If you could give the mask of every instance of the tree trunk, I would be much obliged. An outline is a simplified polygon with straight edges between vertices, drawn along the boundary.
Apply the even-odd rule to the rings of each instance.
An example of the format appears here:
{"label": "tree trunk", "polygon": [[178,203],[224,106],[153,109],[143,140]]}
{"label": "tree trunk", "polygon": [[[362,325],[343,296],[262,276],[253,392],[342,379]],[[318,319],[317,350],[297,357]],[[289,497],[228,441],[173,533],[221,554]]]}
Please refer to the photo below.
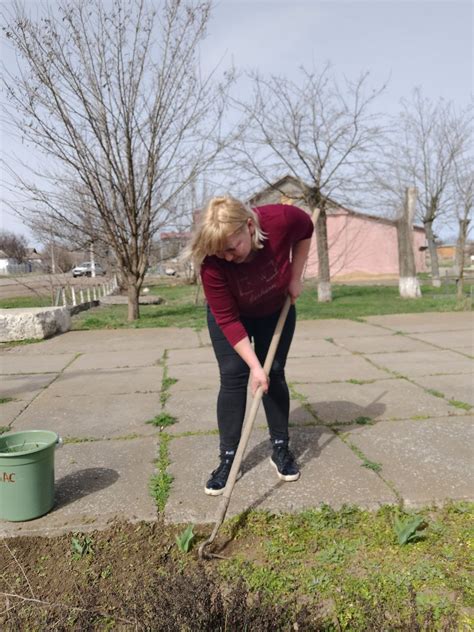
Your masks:
{"label": "tree trunk", "polygon": [[133,281],[129,281],[128,290],[128,321],[130,322],[136,320],[140,318],[139,303],[139,298],[142,282],[133,279]]}
{"label": "tree trunk", "polygon": [[456,248],[456,259],[455,259],[457,271],[457,299],[460,300],[463,298],[464,290],[464,277],[465,255],[465,246],[467,238],[467,233],[470,219],[459,219],[459,233]]}
{"label": "tree trunk", "polygon": [[420,298],[421,292],[419,282],[416,276],[416,271],[415,260],[413,250],[413,220],[415,211],[416,199],[416,189],[413,187],[408,187],[406,191],[404,207],[402,213],[397,222],[398,249],[399,255],[399,293],[402,298]]}
{"label": "tree trunk", "polygon": [[328,302],[332,301],[332,292],[330,278],[330,274],[329,253],[327,233],[327,217],[325,209],[322,208],[317,219],[316,226],[316,235],[318,259],[318,302]]}
{"label": "tree trunk", "polygon": [[431,269],[432,283],[433,287],[440,287],[441,285],[438,257],[435,241],[432,228],[433,220],[429,219],[424,221],[424,223],[430,256],[431,265]]}

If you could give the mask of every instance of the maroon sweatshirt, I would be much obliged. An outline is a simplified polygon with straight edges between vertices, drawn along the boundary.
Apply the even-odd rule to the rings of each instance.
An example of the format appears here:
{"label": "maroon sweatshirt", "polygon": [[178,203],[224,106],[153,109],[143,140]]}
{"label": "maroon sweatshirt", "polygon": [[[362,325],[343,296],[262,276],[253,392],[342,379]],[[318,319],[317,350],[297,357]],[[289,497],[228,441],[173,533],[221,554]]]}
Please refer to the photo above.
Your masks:
{"label": "maroon sweatshirt", "polygon": [[263,243],[263,247],[250,262],[237,264],[214,256],[205,257],[201,269],[201,277],[206,298],[217,323],[232,346],[248,335],[240,320],[240,316],[259,317],[267,316],[281,309],[285,300],[291,278],[291,269],[290,256],[293,246],[299,241],[311,238],[313,231],[313,224],[308,214],[295,206],[276,204],[253,208],[259,218],[261,229],[267,236]]}

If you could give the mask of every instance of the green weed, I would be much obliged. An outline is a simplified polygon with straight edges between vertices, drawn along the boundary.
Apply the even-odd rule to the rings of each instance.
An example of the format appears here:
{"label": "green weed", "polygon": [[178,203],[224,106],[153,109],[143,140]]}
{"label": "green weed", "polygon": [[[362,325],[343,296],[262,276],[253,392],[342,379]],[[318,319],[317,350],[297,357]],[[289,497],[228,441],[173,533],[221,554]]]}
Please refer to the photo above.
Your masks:
{"label": "green weed", "polygon": [[88,555],[92,555],[94,551],[93,546],[93,542],[92,538],[86,535],[79,533],[74,533],[71,539],[71,548],[72,558],[77,561]]}
{"label": "green weed", "polygon": [[[371,470],[377,473],[382,470],[382,465],[367,458],[365,454],[357,446],[350,442],[346,440],[346,443],[350,448],[362,461],[361,466]],[[343,435],[339,435],[343,439],[344,441]]]}
{"label": "green weed", "polygon": [[428,526],[424,518],[420,516],[411,516],[402,517],[396,516],[394,520],[394,528],[400,545],[404,545],[410,542],[414,542],[419,540],[424,536],[418,532],[423,530]]}
{"label": "green weed", "polygon": [[359,385],[369,384],[374,383],[375,380],[364,380],[354,379],[351,379],[347,380],[347,382],[352,384]]}
{"label": "green weed", "polygon": [[1,397],[0,400],[0,404],[3,404],[8,403],[12,401],[15,401],[15,398],[9,397]]}
{"label": "green weed", "polygon": [[372,461],[366,458],[364,458],[362,463],[361,466],[371,470],[377,473],[381,471],[382,470],[382,466],[380,463]]}
{"label": "green weed", "polygon": [[160,402],[163,408],[164,407],[169,397],[169,388],[179,380],[168,376],[168,368],[166,364],[168,354],[166,349],[162,359],[163,367],[163,373],[161,389],[160,396]]}
{"label": "green weed", "polygon": [[173,425],[173,424],[177,423],[177,418],[173,416],[166,412],[162,412],[154,418],[145,422],[146,424],[150,424],[161,428]]}
{"label": "green weed", "polygon": [[426,392],[436,397],[440,398],[444,398],[445,396],[443,393],[434,389],[426,389]]}
{"label": "green weed", "polygon": [[176,541],[179,551],[183,553],[187,553],[190,551],[194,537],[195,537],[193,530],[193,526],[191,523],[180,535],[176,535]]}
{"label": "green weed", "polygon": [[449,399],[449,404],[455,407],[463,410],[470,411],[473,407],[468,403],[452,399]]}
{"label": "green weed", "polygon": [[353,423],[355,423],[359,425],[373,425],[374,421],[369,417],[363,416],[359,416],[353,420]]}
{"label": "green weed", "polygon": [[164,510],[170,491],[173,478],[167,471],[168,466],[170,465],[169,454],[169,443],[171,439],[171,436],[165,433],[161,433],[160,438],[158,458],[156,463],[157,471],[151,478],[150,483],[150,491],[155,500],[159,512]]}

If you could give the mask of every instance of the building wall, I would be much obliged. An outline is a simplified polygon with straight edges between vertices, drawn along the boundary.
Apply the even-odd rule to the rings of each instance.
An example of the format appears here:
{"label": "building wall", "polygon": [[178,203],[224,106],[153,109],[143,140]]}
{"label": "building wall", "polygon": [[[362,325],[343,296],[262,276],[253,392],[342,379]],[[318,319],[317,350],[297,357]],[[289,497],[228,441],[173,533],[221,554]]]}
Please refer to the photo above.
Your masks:
{"label": "building wall", "polygon": [[[398,275],[398,252],[397,233],[395,225],[351,214],[329,215],[327,220],[331,278],[359,273],[374,275],[381,274]],[[422,231],[413,231],[415,261],[417,272],[422,272],[426,270],[424,253],[418,249],[425,244],[425,237]],[[318,262],[315,236],[313,237],[306,274],[308,278],[318,276]]]}
{"label": "building wall", "polygon": [[[398,275],[399,271],[397,231],[395,223],[360,214],[347,212],[343,209],[335,209],[328,212],[327,223],[331,278],[359,273],[373,275]],[[279,204],[294,204],[308,211],[303,201],[298,198],[298,188],[290,177],[282,179],[277,190],[269,188],[254,197],[251,201],[252,205]],[[413,229],[413,236],[415,263],[417,272],[427,271],[425,251],[418,250],[426,245],[425,231]],[[305,277],[309,278],[318,276],[318,261],[315,234],[313,236]]]}

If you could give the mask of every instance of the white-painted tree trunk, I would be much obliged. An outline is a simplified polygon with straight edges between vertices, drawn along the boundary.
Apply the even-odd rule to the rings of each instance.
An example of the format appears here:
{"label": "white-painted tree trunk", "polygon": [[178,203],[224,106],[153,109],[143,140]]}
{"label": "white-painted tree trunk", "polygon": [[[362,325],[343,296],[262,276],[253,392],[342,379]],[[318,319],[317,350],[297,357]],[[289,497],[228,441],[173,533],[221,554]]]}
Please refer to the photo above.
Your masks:
{"label": "white-painted tree trunk", "polygon": [[413,187],[407,187],[405,194],[405,202],[400,216],[397,221],[397,231],[399,262],[399,293],[401,298],[417,298],[421,297],[421,291],[419,282],[416,276],[416,268],[413,247],[413,220],[415,212],[416,198],[416,189]]}
{"label": "white-painted tree trunk", "polygon": [[332,295],[331,282],[319,281],[318,284],[318,302],[332,302]]}
{"label": "white-painted tree trunk", "polygon": [[417,298],[421,297],[421,291],[419,281],[416,277],[399,277],[399,293],[401,298]]}

